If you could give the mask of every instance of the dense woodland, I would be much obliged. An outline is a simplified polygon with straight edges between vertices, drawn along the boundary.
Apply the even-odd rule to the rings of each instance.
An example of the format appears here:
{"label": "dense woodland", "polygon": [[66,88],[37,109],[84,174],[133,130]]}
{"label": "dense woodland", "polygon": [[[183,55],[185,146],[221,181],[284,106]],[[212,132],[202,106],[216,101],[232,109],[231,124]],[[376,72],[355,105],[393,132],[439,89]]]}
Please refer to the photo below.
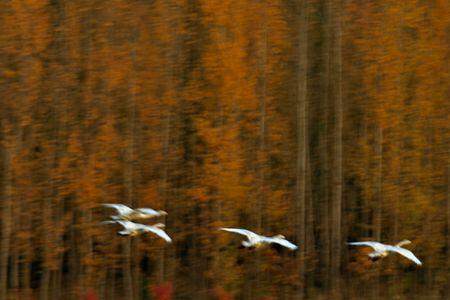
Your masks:
{"label": "dense woodland", "polygon": [[[0,300],[11,299],[286,299],[450,299],[450,121],[450,3],[446,0],[233,0],[12,0],[0,2],[0,224]],[[118,236],[116,228],[99,224],[114,212],[99,203],[116,203],[167,210],[166,229],[173,239],[172,245],[151,234],[131,238]],[[269,248],[254,252],[239,250],[240,237],[216,230],[221,226],[247,228],[266,235],[281,233],[301,247],[297,252],[279,252]],[[373,264],[366,255],[371,249],[346,246],[346,242],[372,239],[393,244],[405,238],[413,242],[408,246],[424,263],[421,268],[396,254]]]}

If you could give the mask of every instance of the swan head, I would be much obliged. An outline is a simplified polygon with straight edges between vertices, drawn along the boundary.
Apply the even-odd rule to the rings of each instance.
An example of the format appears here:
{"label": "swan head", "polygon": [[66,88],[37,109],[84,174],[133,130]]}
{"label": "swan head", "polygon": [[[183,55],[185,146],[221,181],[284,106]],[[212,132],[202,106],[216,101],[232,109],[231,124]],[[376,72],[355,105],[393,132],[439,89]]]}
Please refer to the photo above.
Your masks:
{"label": "swan head", "polygon": [[273,237],[273,238],[286,239],[284,235],[279,234],[274,236]]}
{"label": "swan head", "polygon": [[401,246],[411,244],[411,241],[409,240],[403,240],[399,242],[399,244],[398,242],[396,246],[399,247],[403,247]]}

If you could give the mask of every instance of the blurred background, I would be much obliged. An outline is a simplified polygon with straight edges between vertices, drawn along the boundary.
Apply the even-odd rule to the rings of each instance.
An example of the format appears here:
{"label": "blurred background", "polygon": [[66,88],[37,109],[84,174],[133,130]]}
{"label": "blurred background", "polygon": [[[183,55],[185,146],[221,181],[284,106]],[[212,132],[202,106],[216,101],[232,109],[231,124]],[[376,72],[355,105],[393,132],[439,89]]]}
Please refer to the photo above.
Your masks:
{"label": "blurred background", "polygon": [[[449,299],[450,283],[449,100],[450,5],[447,0],[376,1],[340,0],[13,0],[0,2],[0,299],[218,299]],[[167,210],[166,229],[174,241],[169,245],[151,233],[132,238],[118,236],[116,226],[99,224],[115,212],[99,203],[116,203]],[[283,234],[301,248],[294,253],[269,249],[253,252],[237,249],[242,237],[218,231],[218,227],[243,227],[265,235]],[[420,268],[397,254],[372,264],[364,247],[347,247],[346,242],[370,239],[393,244],[405,238],[413,241],[409,248],[425,263]]]}

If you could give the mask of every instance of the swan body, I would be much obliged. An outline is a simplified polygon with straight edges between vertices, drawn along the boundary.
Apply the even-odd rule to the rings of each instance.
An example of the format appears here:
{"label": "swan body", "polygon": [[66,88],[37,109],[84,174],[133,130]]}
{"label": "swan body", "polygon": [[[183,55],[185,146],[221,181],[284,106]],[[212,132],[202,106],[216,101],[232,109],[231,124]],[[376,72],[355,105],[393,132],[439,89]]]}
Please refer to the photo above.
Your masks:
{"label": "swan body", "polygon": [[409,250],[401,247],[404,245],[412,243],[408,240],[404,240],[395,245],[384,244],[377,242],[373,241],[361,242],[352,242],[348,243],[349,245],[364,246],[368,246],[373,248],[374,252],[368,254],[370,258],[374,261],[384,257],[388,256],[389,252],[395,252],[407,258],[412,261],[418,265],[422,265],[422,262]]}
{"label": "swan body", "polygon": [[242,241],[242,245],[246,248],[259,248],[265,245],[273,244],[277,244],[281,246],[285,247],[291,250],[297,250],[299,247],[285,239],[284,235],[276,235],[272,237],[268,237],[260,235],[245,229],[233,228],[220,228],[219,230],[240,234],[246,236],[247,240]]}
{"label": "swan body", "polygon": [[106,224],[120,224],[125,228],[117,233],[120,235],[127,236],[135,236],[147,232],[151,232],[157,235],[163,239],[168,243],[172,243],[172,240],[166,232],[162,228],[166,227],[163,223],[158,223],[154,225],[147,225],[136,223],[130,221],[118,220],[112,221],[105,221],[101,223]]}

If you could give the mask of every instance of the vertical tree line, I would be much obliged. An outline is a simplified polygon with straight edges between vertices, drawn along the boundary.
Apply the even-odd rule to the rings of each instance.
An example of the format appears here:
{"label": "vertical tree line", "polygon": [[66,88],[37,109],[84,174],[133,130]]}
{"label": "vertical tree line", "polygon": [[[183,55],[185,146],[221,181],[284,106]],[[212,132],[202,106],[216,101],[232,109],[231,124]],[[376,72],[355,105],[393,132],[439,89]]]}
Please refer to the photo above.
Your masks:
{"label": "vertical tree line", "polygon": [[[214,0],[152,1],[11,1],[0,3],[0,183],[0,299],[46,299],[98,297],[102,299],[162,299],[169,294],[176,299],[290,299],[382,297],[404,299],[428,292],[437,299],[448,297],[449,239],[450,231],[448,85],[448,1],[364,2],[351,0],[225,1]],[[130,238],[116,236],[117,227],[99,224],[113,213],[100,203],[115,203],[166,210],[170,214],[162,220],[174,242],[168,245],[151,234]],[[422,269],[412,267],[407,260],[392,256],[374,265],[366,258],[367,249],[347,248],[345,242],[372,239],[394,244],[405,238],[413,241],[410,247],[424,262]],[[239,237],[216,231],[220,227],[243,227],[267,235],[283,234],[301,247],[296,253],[268,249],[255,252],[239,251]]]}

